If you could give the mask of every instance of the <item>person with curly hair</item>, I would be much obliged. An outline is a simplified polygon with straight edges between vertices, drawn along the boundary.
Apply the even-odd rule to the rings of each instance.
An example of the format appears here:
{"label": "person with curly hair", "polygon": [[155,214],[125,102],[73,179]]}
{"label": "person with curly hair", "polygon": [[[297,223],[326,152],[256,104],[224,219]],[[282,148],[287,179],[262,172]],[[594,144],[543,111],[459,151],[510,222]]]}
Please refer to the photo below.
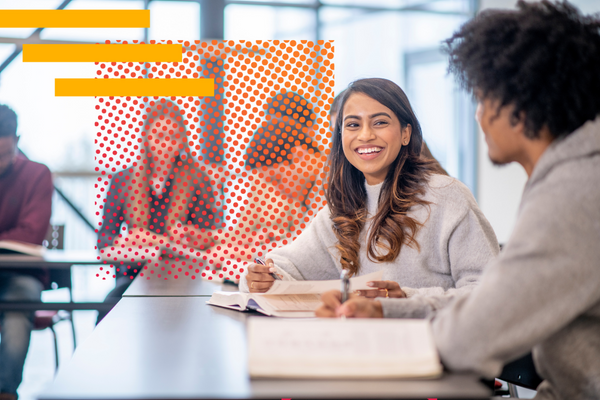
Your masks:
{"label": "person with curly hair", "polygon": [[[477,118],[485,135],[490,158],[495,164],[519,163],[528,175],[515,228],[502,253],[487,266],[479,284],[472,292],[461,296],[434,316],[432,323],[434,337],[444,366],[453,371],[473,371],[487,378],[497,376],[505,364],[532,351],[537,373],[544,379],[537,388],[536,399],[600,399],[600,192],[600,17],[583,15],[569,3],[544,1],[532,3],[519,1],[515,11],[486,10],[468,22],[445,43],[450,59],[450,68],[466,88],[474,93],[478,101]],[[323,316],[339,315],[369,317],[381,316],[377,302],[355,298],[340,306],[338,293],[328,293],[318,313]]]}
{"label": "person with curly hair", "polygon": [[[362,79],[351,84],[342,97],[328,165],[329,170],[326,191],[327,206],[320,210],[312,222],[292,243],[267,253],[267,266],[251,264],[247,275],[240,280],[240,291],[265,292],[273,285],[273,278],[267,273],[271,270],[290,280],[313,280],[338,279],[343,268],[356,276],[384,270],[384,280],[371,282],[372,289],[360,293],[369,297],[403,297],[402,312],[406,317],[426,317],[441,308],[459,293],[469,292],[477,285],[484,265],[498,253],[499,247],[493,230],[481,212],[467,187],[454,178],[434,173],[433,162],[420,157],[422,138],[420,125],[404,92],[393,82],[383,79]],[[386,308],[387,313],[399,312]]]}

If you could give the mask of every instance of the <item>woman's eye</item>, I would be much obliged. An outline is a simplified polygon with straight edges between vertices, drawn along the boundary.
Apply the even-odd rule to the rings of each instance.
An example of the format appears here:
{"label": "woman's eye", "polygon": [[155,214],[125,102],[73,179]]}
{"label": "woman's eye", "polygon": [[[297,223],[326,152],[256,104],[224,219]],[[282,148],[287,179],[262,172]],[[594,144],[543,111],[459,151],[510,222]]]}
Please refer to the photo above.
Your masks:
{"label": "woman's eye", "polygon": [[350,128],[352,127],[356,127],[359,125],[356,123],[348,123],[347,122],[346,127]]}
{"label": "woman's eye", "polygon": [[383,126],[381,125],[386,125],[389,123],[386,121],[376,121],[375,124],[376,125]]}

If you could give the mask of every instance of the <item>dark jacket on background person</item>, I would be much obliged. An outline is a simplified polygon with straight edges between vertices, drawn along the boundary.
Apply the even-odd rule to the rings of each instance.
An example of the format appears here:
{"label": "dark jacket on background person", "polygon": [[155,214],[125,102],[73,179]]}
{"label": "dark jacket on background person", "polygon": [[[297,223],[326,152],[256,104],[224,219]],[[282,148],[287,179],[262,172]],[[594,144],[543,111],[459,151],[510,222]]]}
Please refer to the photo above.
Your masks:
{"label": "dark jacket on background person", "polygon": [[[17,241],[41,245],[48,232],[52,208],[51,204],[54,190],[50,171],[45,165],[31,161],[20,153],[13,165],[0,176],[0,240]],[[30,274],[36,276],[46,285],[46,274],[39,270],[20,269],[10,271]]]}

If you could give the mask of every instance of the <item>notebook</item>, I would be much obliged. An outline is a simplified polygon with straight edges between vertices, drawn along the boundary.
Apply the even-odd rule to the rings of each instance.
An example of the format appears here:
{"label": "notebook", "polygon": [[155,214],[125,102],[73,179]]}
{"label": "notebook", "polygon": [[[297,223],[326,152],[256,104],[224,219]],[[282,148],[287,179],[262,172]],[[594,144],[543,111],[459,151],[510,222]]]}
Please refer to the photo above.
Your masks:
{"label": "notebook", "polygon": [[249,372],[252,377],[287,378],[434,378],[441,375],[442,368],[433,339],[429,321],[425,320],[397,319],[331,319],[285,320],[251,317],[248,322]]}
{"label": "notebook", "polygon": [[[206,304],[242,311],[254,310],[270,316],[294,318],[301,318],[314,317],[314,312],[320,303],[321,294],[329,290],[335,289],[339,290],[341,286],[341,280],[327,280],[323,281],[275,281],[272,287],[265,293],[215,292]],[[383,271],[380,271],[350,279],[350,287],[351,291],[373,289],[365,284],[370,281],[382,280]]]}
{"label": "notebook", "polygon": [[3,254],[15,254],[15,253],[28,255],[37,257],[41,257],[45,254],[46,248],[42,246],[23,242],[16,241],[2,240],[0,243],[0,253]]}

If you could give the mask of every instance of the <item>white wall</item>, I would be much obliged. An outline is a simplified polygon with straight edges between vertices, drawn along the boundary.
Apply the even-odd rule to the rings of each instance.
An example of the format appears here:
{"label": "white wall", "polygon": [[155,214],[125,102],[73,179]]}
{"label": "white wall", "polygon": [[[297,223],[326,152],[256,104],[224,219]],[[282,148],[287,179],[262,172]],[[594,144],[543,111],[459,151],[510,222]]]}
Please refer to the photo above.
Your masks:
{"label": "white wall", "polygon": [[481,131],[478,140],[479,151],[478,170],[478,202],[483,212],[491,224],[497,235],[499,243],[506,243],[513,229],[516,218],[521,196],[527,177],[522,167],[516,163],[506,166],[498,167],[493,165],[489,160],[487,153],[487,146],[483,138],[483,134]]}
{"label": "white wall", "polygon": [[[490,162],[487,153],[488,149],[481,131],[478,137],[478,201],[481,208],[493,227],[500,243],[505,243],[509,238],[515,222],[521,196],[527,177],[522,167],[515,163],[507,166],[497,167]],[[481,0],[481,9],[490,8],[514,8],[516,0]]]}

